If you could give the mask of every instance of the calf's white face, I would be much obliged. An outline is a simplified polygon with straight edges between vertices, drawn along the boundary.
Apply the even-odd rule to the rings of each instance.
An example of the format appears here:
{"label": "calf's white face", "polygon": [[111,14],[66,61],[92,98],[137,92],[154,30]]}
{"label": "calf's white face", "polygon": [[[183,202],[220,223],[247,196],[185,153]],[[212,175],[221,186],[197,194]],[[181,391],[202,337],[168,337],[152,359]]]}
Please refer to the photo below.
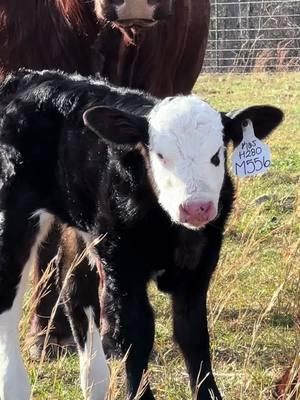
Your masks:
{"label": "calf's white face", "polygon": [[151,171],[158,196],[159,203],[170,216],[173,222],[182,224],[191,229],[199,229],[209,222],[216,218],[218,211],[218,205],[220,193],[224,177],[224,155],[223,126],[220,113],[215,110],[206,103],[195,96],[181,96],[170,99],[166,99],[158,104],[151,112],[149,116],[149,148]]}

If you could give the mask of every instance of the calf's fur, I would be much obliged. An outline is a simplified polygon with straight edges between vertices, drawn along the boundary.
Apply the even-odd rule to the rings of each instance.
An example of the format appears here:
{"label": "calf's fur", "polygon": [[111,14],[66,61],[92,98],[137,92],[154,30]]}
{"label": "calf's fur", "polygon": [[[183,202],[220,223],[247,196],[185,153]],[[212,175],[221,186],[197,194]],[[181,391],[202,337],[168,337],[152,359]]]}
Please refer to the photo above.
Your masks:
{"label": "calf's fur", "polygon": [[[10,343],[16,337],[22,292],[28,271],[23,268],[39,244],[45,237],[54,217],[66,226],[75,227],[79,239],[88,243],[100,235],[106,235],[93,251],[101,258],[106,278],[101,300],[103,325],[103,344],[107,354],[124,354],[129,350],[126,365],[129,400],[134,398],[147,365],[154,338],[154,316],[147,294],[147,284],[155,277],[158,288],[171,296],[174,338],[183,353],[195,398],[199,400],[222,399],[211,370],[206,300],[210,280],[218,261],[226,221],[232,207],[234,192],[232,181],[226,170],[219,200],[219,213],[216,219],[199,230],[194,230],[172,223],[166,211],[159,205],[149,169],[148,126],[147,116],[159,100],[139,92],[111,86],[104,81],[94,81],[80,76],[48,71],[34,72],[23,70],[7,78],[0,90],[0,143],[1,184],[0,207],[1,213],[0,246],[0,355],[7,365],[14,362],[14,368],[2,369],[0,376],[0,400],[14,400],[21,397],[11,383],[18,378],[26,400],[30,391],[19,355],[9,351],[17,346],[17,341]],[[85,264],[75,270],[63,292],[63,299],[81,357],[81,384],[87,399],[102,400],[107,386],[107,372],[103,366],[103,354],[94,345],[99,342],[100,310],[98,296],[99,277],[96,269]],[[281,110],[266,106],[247,109],[233,116],[222,114],[225,145],[231,140],[238,144],[242,138],[241,121],[251,117],[258,137],[263,138],[282,121]],[[65,252],[60,258],[58,277],[61,282],[70,261]],[[89,376],[84,363],[89,344],[94,352]],[[149,385],[141,398],[145,400],[155,399]],[[64,230],[64,242],[68,243],[68,231]],[[93,343],[87,338],[91,328]],[[70,254],[76,253],[76,249],[69,249]],[[88,392],[89,384],[95,387]],[[197,382],[202,382],[198,389]]]}

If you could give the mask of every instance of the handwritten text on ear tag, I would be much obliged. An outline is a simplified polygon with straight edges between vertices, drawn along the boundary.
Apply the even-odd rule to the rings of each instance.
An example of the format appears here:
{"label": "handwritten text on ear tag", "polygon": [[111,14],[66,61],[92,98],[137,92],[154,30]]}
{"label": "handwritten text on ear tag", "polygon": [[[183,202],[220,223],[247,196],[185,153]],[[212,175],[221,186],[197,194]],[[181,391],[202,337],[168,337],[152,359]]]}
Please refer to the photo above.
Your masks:
{"label": "handwritten text on ear tag", "polygon": [[248,119],[242,122],[243,135],[243,139],[241,143],[235,148],[232,155],[232,159],[233,173],[240,177],[253,176],[267,171],[271,164],[271,155],[269,146],[258,139],[255,135],[253,125],[251,120]]}

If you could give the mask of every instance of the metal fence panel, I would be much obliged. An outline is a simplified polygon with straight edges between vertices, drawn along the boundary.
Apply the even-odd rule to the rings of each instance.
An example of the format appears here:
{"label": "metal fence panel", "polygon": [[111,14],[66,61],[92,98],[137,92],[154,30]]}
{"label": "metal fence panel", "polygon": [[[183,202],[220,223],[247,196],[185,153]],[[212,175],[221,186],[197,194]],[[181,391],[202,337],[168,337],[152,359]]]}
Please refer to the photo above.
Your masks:
{"label": "metal fence panel", "polygon": [[287,71],[300,70],[300,0],[211,0],[211,18],[210,33],[207,52],[203,70],[207,72],[233,72],[268,71]]}

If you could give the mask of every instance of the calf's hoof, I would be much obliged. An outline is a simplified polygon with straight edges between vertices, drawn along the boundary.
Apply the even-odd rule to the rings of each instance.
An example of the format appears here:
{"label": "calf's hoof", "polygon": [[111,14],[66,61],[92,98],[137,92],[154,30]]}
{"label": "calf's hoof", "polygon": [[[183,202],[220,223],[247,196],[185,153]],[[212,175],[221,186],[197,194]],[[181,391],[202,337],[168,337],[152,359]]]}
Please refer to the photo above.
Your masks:
{"label": "calf's hoof", "polygon": [[130,396],[127,397],[127,400],[156,400],[152,392],[150,391],[151,392],[147,392],[143,394],[138,395],[140,394],[135,395],[134,397]]}
{"label": "calf's hoof", "polygon": [[[49,360],[53,360],[58,358],[66,354],[74,354],[77,350],[75,342],[72,336],[65,338],[59,338],[50,334],[47,339],[45,335],[29,335],[26,340],[26,346],[29,352],[30,358],[36,361],[40,360],[43,354],[44,348],[45,350],[44,357]],[[46,339],[47,343],[45,344]]]}

